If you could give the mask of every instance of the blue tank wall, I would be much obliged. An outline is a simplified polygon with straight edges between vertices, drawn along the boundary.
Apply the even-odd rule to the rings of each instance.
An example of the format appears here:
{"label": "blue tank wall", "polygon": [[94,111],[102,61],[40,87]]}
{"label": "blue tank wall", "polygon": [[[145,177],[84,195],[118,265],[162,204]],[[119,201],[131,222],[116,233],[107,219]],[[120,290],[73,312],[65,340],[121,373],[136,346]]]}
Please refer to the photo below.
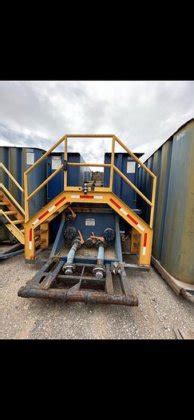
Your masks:
{"label": "blue tank wall", "polygon": [[[121,198],[130,208],[135,209],[137,208],[137,195],[135,191],[116,173],[114,173],[113,186],[113,192]],[[138,180],[138,164],[134,162],[132,158],[131,159],[127,153],[115,153],[115,166],[122,171],[125,176],[136,185]],[[109,186],[110,169],[105,167],[104,174],[104,186],[107,187]],[[104,163],[111,163],[111,153],[105,153],[105,158]],[[143,153],[136,153],[136,157],[141,157]]]}

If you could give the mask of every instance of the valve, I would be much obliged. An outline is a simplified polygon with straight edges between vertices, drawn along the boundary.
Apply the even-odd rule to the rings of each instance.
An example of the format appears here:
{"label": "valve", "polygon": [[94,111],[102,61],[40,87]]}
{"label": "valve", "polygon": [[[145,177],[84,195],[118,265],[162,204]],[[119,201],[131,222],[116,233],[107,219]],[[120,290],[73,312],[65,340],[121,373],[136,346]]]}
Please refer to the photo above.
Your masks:
{"label": "valve", "polygon": [[82,189],[84,194],[87,194],[88,192],[88,186],[86,182],[84,182],[83,185]]}

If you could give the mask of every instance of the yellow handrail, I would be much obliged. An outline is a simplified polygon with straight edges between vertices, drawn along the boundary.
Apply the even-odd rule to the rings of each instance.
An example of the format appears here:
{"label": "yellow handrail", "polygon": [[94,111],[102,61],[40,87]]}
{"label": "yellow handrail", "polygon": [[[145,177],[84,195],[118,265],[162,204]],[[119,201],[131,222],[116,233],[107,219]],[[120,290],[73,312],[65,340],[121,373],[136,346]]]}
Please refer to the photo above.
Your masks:
{"label": "yellow handrail", "polygon": [[[28,196],[28,174],[43,161],[46,157],[50,155],[54,149],[64,142],[64,160],[67,161],[67,138],[112,138],[111,164],[88,163],[82,162],[78,163],[72,162],[67,162],[69,166],[77,166],[106,167],[110,167],[110,180],[108,188],[102,188],[102,191],[107,190],[112,191],[113,185],[113,176],[116,171],[118,175],[122,177],[125,182],[139,195],[151,208],[150,213],[150,227],[153,228],[153,222],[155,201],[156,189],[156,177],[154,173],[145,165],[140,161],[137,157],[118,137],[113,134],[66,134],[59,139],[55,144],[24,173],[24,185],[25,211],[26,221],[30,220],[29,219],[29,200],[39,191],[57,174],[63,169],[64,165],[61,165],[44,181]],[[146,197],[114,164],[115,143],[118,143],[133,159],[137,163],[152,177],[152,187],[151,200]],[[64,171],[64,191],[67,187],[67,171]],[[77,187],[71,187],[72,191],[77,191]]]}
{"label": "yellow handrail", "polygon": [[[25,215],[25,211],[24,210],[18,202],[8,190],[3,183],[0,183],[0,188],[4,190],[5,193],[19,210],[23,215]],[[4,165],[1,161],[0,163],[0,169],[2,169],[8,176],[16,186],[23,194],[24,192],[24,190],[14,177],[10,172]]]}
{"label": "yellow handrail", "polygon": [[9,177],[15,184],[20,190],[23,194],[24,190],[21,186],[9,171],[4,165],[1,161],[0,165],[0,169],[1,168],[6,172]]}
{"label": "yellow handrail", "polygon": [[0,187],[10,199],[19,210],[23,215],[25,215],[25,211],[24,210],[21,206],[17,201],[7,189],[4,185],[5,184],[0,183]]}

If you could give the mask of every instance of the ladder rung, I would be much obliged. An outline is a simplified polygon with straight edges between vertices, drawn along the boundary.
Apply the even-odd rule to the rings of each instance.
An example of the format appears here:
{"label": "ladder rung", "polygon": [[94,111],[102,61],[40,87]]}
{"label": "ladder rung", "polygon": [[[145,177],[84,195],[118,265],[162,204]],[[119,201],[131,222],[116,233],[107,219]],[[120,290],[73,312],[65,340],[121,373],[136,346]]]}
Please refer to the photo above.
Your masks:
{"label": "ladder rung", "polygon": [[9,215],[13,215],[18,213],[15,211],[5,211],[4,213]]}
{"label": "ladder rung", "polygon": [[0,201],[0,205],[7,205],[7,202],[2,201],[1,203]]}

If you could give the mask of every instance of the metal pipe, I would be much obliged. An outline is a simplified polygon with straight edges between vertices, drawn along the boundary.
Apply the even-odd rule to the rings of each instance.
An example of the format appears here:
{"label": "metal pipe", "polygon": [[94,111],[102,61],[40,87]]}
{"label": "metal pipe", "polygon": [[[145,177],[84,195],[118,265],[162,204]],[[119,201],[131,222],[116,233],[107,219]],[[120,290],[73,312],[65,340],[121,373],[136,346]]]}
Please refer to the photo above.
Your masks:
{"label": "metal pipe", "polygon": [[64,266],[63,265],[63,269],[66,275],[71,275],[73,272],[73,263],[75,255],[76,252],[80,245],[80,241],[79,239],[74,241],[72,246],[67,255],[67,260]]}
{"label": "metal pipe", "polygon": [[104,257],[105,255],[104,250],[104,246],[102,245],[101,244],[98,248],[97,263],[97,265],[103,265],[104,263]]}
{"label": "metal pipe", "polygon": [[102,244],[100,244],[98,248],[97,261],[96,265],[93,270],[93,273],[97,279],[102,279],[104,275],[105,270],[104,267],[104,257],[105,259],[104,245]]}
{"label": "metal pipe", "polygon": [[103,292],[78,291],[68,294],[68,290],[62,289],[55,289],[43,290],[39,288],[32,288],[25,286],[27,287],[21,287],[18,292],[18,297],[33,297],[60,299],[66,302],[79,302],[92,303],[111,304],[133,306],[137,306],[138,302],[137,297],[133,296],[115,295],[109,295]]}

